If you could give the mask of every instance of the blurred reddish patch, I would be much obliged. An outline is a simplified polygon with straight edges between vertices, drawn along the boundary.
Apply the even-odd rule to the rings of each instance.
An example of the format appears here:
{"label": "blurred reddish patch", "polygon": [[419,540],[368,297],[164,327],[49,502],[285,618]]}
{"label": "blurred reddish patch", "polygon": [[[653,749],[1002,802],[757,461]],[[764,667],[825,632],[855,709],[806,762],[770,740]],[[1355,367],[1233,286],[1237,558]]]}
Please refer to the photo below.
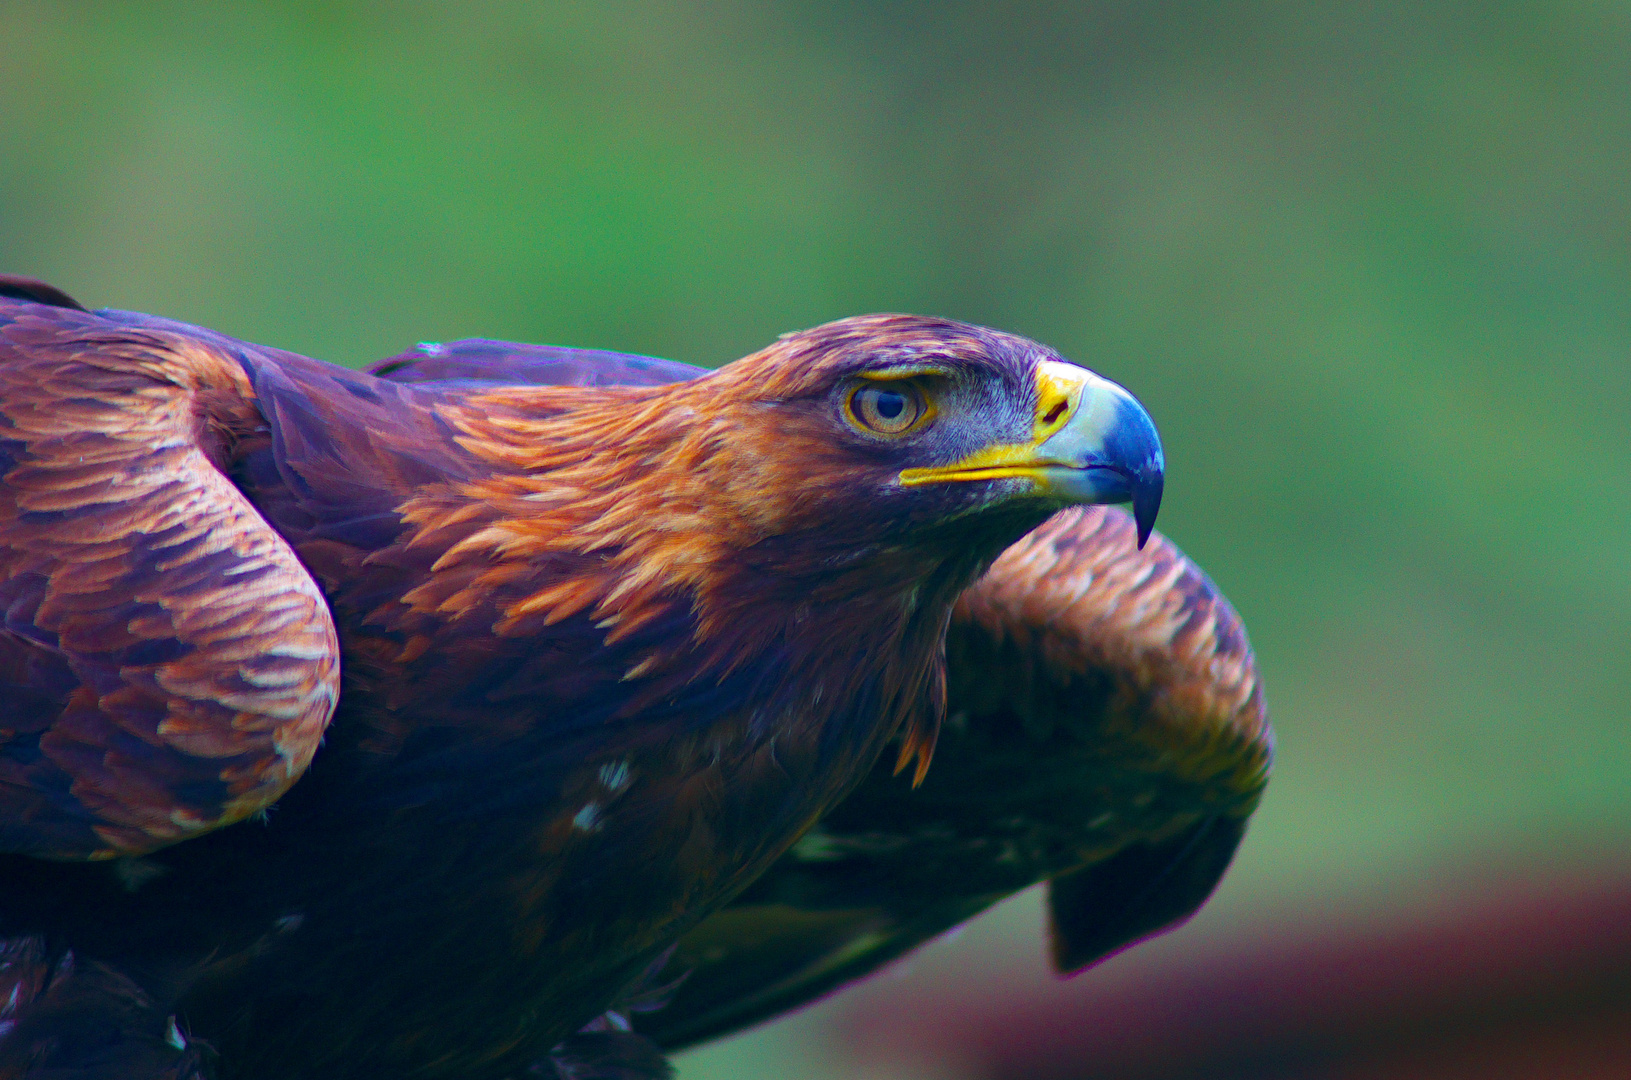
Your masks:
{"label": "blurred reddish patch", "polygon": [[950,985],[900,1001],[898,1012],[879,994],[846,1019],[851,1045],[862,1058],[916,1062],[960,1075],[1001,1080],[1486,1080],[1631,1078],[1631,874],[1608,881],[1505,881],[1384,927],[1332,920],[1316,932],[1310,924],[1319,918],[1300,912],[1294,926],[1184,955],[1184,964],[1117,965],[1066,984],[993,987],[990,981]]}

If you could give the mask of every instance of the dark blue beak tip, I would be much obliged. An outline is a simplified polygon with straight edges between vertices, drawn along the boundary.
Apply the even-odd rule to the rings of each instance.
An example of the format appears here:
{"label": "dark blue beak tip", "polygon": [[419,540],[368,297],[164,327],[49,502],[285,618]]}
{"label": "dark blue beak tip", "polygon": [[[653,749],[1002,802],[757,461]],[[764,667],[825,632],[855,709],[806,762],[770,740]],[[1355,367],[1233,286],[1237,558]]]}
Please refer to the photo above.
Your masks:
{"label": "dark blue beak tip", "polygon": [[1140,550],[1144,547],[1153,530],[1163,493],[1164,478],[1161,472],[1157,470],[1139,476],[1134,480],[1132,505],[1137,532],[1137,545]]}
{"label": "dark blue beak tip", "polygon": [[1162,498],[1164,482],[1164,456],[1159,435],[1152,419],[1142,405],[1128,393],[1120,405],[1118,431],[1108,447],[1111,459],[1119,463],[1131,492],[1131,502],[1137,530],[1138,548],[1143,548],[1152,532]]}

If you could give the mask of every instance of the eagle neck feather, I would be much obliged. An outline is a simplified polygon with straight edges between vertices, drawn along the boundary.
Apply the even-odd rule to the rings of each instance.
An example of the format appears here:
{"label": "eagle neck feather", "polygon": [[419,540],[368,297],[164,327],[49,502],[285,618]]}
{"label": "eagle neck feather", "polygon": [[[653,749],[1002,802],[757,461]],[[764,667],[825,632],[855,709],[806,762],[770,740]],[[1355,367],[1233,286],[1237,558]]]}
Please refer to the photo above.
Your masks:
{"label": "eagle neck feather", "polygon": [[[806,727],[850,729],[856,777],[897,731],[902,733],[900,767],[916,760],[916,780],[927,767],[944,709],[944,633],[952,602],[1002,547],[1002,540],[966,537],[966,523],[944,541],[898,534],[884,521],[864,536],[799,523],[798,484],[809,482],[796,447],[775,456],[741,437],[740,417],[708,407],[696,381],[678,386],[607,389],[535,388],[496,390],[443,413],[463,447],[492,466],[491,474],[464,484],[453,505],[432,497],[404,512],[424,532],[457,520],[460,536],[435,561],[435,573],[466,572],[495,595],[493,632],[504,637],[535,635],[569,619],[588,619],[610,645],[629,645],[621,716],[630,719],[686,686],[750,673],[757,697],[797,703]],[[840,716],[863,697],[869,714]],[[1007,522],[995,531],[1015,536],[1024,528]],[[754,739],[787,733],[757,730]],[[485,508],[473,522],[468,506]]]}

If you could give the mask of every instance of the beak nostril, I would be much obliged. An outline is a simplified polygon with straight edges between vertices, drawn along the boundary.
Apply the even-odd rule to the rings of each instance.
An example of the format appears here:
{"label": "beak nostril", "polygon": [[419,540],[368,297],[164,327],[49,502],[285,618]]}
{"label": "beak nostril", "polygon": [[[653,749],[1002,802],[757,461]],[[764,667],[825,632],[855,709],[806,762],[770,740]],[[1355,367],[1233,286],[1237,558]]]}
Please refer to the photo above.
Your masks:
{"label": "beak nostril", "polygon": [[1068,399],[1061,399],[1053,405],[1049,411],[1043,418],[1043,425],[1052,425],[1058,420],[1068,406]]}

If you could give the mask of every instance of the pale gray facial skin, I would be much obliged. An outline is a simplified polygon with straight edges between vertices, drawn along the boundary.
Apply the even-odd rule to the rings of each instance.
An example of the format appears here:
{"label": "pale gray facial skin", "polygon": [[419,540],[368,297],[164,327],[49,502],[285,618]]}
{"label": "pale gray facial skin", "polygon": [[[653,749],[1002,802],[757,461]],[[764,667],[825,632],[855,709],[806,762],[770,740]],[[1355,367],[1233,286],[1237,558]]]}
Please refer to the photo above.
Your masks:
{"label": "pale gray facial skin", "polygon": [[1029,483],[1031,492],[1066,503],[1132,503],[1141,549],[1154,525],[1162,494],[1164,458],[1158,434],[1148,413],[1127,390],[1083,367],[1056,360],[1042,360],[1035,366],[1036,396],[1030,439],[985,447],[949,465],[906,469],[899,475],[902,484],[969,481],[1018,480]]}

